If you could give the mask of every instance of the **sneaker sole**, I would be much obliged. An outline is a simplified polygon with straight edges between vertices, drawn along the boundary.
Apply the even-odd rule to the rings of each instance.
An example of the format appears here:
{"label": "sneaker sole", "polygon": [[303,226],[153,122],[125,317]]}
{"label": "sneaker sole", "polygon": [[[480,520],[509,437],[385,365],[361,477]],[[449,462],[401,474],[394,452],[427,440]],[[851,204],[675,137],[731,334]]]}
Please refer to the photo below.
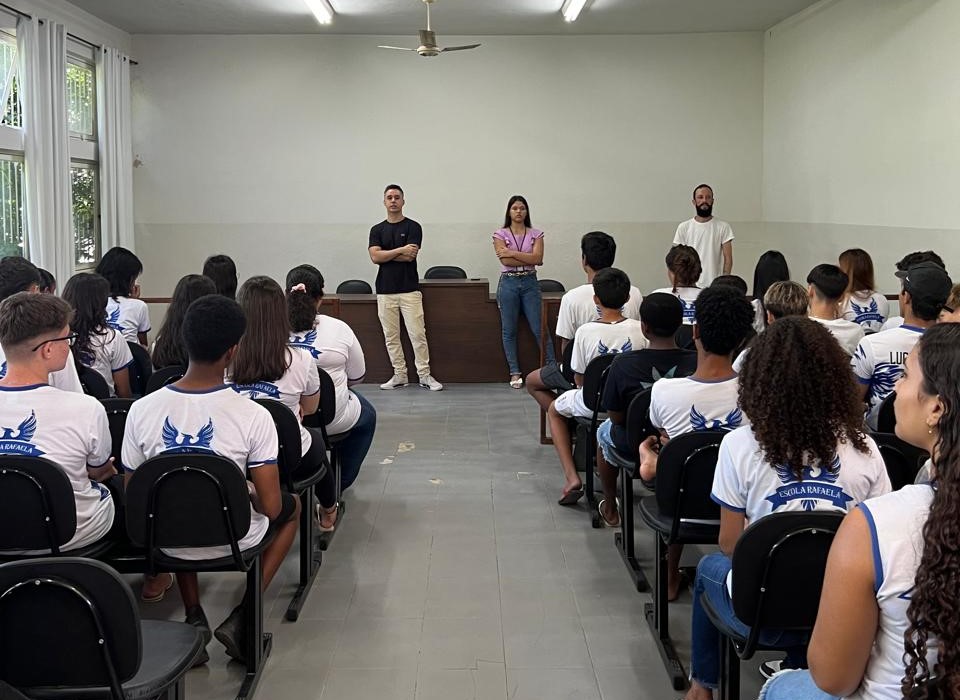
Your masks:
{"label": "sneaker sole", "polygon": [[214,634],[215,638],[224,646],[228,656],[241,663],[245,663],[245,657],[243,652],[237,645],[236,640],[226,634],[222,634],[220,630],[217,630]]}
{"label": "sneaker sole", "polygon": [[397,385],[387,386],[381,385],[380,388],[382,390],[393,390],[405,387],[408,384],[401,384]]}
{"label": "sneaker sole", "polygon": [[443,387],[442,386],[437,388],[430,387],[429,385],[424,384],[420,384],[419,386],[426,389],[430,391],[442,391]]}

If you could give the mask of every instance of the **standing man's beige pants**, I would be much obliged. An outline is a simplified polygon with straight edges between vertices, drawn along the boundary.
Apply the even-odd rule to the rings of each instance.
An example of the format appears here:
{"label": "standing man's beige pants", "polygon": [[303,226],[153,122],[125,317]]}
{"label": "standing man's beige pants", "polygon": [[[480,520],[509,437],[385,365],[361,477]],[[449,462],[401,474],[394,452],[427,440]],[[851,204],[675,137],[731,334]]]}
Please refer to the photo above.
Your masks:
{"label": "standing man's beige pants", "polygon": [[400,336],[400,317],[401,313],[409,336],[414,353],[417,373],[420,379],[430,375],[429,354],[425,330],[422,294],[419,290],[400,294],[377,294],[378,314],[384,334],[386,347],[395,375],[407,378],[407,368]]}

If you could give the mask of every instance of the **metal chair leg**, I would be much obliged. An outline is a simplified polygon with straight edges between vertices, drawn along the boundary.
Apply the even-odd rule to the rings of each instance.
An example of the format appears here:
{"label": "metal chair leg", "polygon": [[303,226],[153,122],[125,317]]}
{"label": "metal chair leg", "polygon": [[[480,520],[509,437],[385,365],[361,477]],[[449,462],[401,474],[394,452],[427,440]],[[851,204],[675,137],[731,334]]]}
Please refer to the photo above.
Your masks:
{"label": "metal chair leg", "polygon": [[636,557],[635,546],[633,481],[626,472],[622,472],[619,486],[621,507],[621,528],[614,536],[615,544],[633,581],[637,591],[641,592],[649,590],[649,583]]}
{"label": "metal chair leg", "polygon": [[247,588],[244,600],[244,614],[246,674],[237,696],[237,700],[246,700],[253,697],[272,646],[272,635],[263,631],[262,561],[259,555],[247,574]]}
{"label": "metal chair leg", "polygon": [[644,612],[672,685],[675,690],[684,690],[688,685],[686,675],[673,642],[669,635],[669,618],[667,580],[667,558],[668,546],[658,533],[656,540],[656,556],[655,585],[653,595],[654,603],[645,605]]}
{"label": "metal chair leg", "polygon": [[297,620],[301,609],[306,600],[322,561],[322,554],[314,548],[314,498],[313,487],[309,487],[301,495],[301,508],[299,528],[299,578],[297,587],[285,613],[285,618],[289,621],[293,622]]}

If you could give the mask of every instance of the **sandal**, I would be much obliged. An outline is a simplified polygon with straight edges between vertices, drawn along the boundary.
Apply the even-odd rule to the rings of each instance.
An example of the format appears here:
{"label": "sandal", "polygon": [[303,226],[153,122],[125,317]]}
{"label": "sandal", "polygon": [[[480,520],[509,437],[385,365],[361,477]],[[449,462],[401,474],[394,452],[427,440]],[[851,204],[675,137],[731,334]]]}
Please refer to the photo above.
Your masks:
{"label": "sandal", "polygon": [[584,491],[582,483],[581,485],[562,492],[561,498],[558,500],[558,504],[564,506],[575,505],[584,495]]}
{"label": "sandal", "polygon": [[621,522],[619,512],[619,504],[617,501],[617,508],[616,513],[617,515],[616,520],[608,520],[604,512],[604,505],[607,499],[602,499],[598,504],[598,511],[601,521],[604,526],[612,528],[620,528]]}
{"label": "sandal", "polygon": [[164,576],[168,577],[166,585],[159,590],[159,592],[151,596],[147,596],[145,584],[141,589],[141,601],[148,603],[154,603],[162,601],[165,596],[165,593],[173,587],[175,580],[173,573],[164,573],[152,578],[145,576],[144,579],[144,584],[151,580],[157,579],[160,576]]}
{"label": "sandal", "polygon": [[523,379],[521,375],[512,375],[508,385],[515,389],[520,389],[523,385]]}
{"label": "sandal", "polygon": [[[339,507],[339,503],[337,503],[330,509],[325,508],[318,504],[317,505],[318,529],[322,532],[331,532],[335,531],[338,521]],[[333,516],[333,521],[332,525],[326,526],[322,523],[325,515],[329,516]]]}

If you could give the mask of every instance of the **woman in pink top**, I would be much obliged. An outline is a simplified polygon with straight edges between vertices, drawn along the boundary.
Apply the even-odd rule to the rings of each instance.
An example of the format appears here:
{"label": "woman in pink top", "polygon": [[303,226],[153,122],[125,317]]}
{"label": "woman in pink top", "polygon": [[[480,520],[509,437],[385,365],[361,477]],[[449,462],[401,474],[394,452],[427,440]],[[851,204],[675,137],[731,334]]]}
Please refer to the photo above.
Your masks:
{"label": "woman in pink top", "polygon": [[[540,330],[541,320],[541,294],[537,280],[535,268],[543,263],[543,232],[532,227],[527,201],[520,195],[513,195],[508,202],[503,226],[493,234],[494,249],[501,265],[501,276],[497,291],[497,301],[501,316],[502,340],[510,374],[510,385],[517,389],[521,388],[523,381],[518,359],[517,336],[521,309],[538,344],[541,340]],[[549,363],[555,361],[552,344],[548,337],[546,345],[546,358]]]}

